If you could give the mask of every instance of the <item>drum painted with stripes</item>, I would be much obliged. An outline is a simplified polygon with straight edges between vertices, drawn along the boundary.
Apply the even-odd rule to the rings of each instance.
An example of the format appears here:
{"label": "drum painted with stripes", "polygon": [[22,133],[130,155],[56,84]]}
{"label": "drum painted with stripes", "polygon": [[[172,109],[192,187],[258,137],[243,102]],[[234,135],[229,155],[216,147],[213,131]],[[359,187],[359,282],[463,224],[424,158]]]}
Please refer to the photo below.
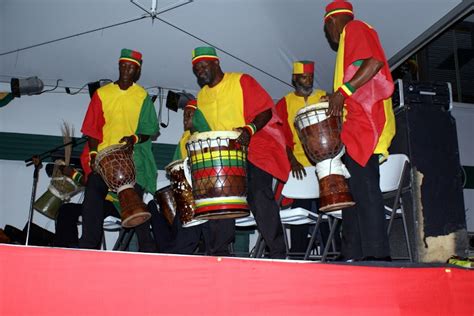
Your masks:
{"label": "drum painted with stripes", "polygon": [[236,140],[241,133],[230,131],[214,131],[210,132],[198,133],[191,136],[187,144],[190,161],[193,193],[195,204],[194,218],[203,219],[218,219],[246,217],[250,213],[246,198],[247,194],[246,161],[247,148],[236,142]]}

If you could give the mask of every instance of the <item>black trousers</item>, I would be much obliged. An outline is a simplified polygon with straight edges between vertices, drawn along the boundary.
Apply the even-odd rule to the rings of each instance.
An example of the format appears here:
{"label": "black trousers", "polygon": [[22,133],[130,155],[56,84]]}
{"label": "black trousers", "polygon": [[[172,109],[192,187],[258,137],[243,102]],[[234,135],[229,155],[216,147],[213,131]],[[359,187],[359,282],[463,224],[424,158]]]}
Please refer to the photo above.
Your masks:
{"label": "black trousers", "polygon": [[160,211],[155,201],[153,200],[148,203],[148,208],[152,216],[152,226],[153,232],[158,248],[158,252],[166,253],[185,254],[193,254],[203,239],[204,242],[206,255],[221,256],[230,256],[229,246],[233,242],[235,234],[235,223],[233,219],[217,220],[211,220],[203,224],[184,228],[177,215],[170,226]]}
{"label": "black trousers", "polygon": [[[108,187],[101,177],[101,176],[96,173],[91,173],[88,178],[82,207],[83,229],[82,235],[79,241],[79,248],[96,249],[100,249],[101,242],[103,231],[104,207],[105,201],[108,191]],[[145,223],[134,228],[134,230],[138,237],[139,251],[148,252],[156,252],[156,244],[151,234],[150,227],[150,222],[145,222]],[[135,189],[141,197],[143,194],[143,189],[136,184]]]}
{"label": "black trousers", "polygon": [[[77,228],[79,218],[82,214],[82,204],[72,203],[64,203],[59,209],[55,224],[55,236],[54,245],[57,247],[76,248],[79,246],[78,227]],[[104,219],[109,216],[121,217],[111,201],[105,201],[104,206]]]}
{"label": "black trousers", "polygon": [[346,166],[351,175],[348,181],[350,190],[356,205],[350,208],[344,209],[342,213],[342,254],[345,259],[359,259],[370,256],[383,258],[390,255],[390,251],[387,233],[385,227],[385,214],[382,194],[379,185],[380,178],[379,169],[379,161],[377,155],[372,155],[365,167],[363,167],[353,160],[347,153],[343,158]]}
{"label": "black trousers", "polygon": [[286,250],[278,203],[275,200],[272,188],[272,184],[273,176],[247,161],[248,194],[247,198],[251,211],[255,218],[258,230],[262,236],[269,250],[269,254],[270,258],[278,259],[282,259],[286,258]]}

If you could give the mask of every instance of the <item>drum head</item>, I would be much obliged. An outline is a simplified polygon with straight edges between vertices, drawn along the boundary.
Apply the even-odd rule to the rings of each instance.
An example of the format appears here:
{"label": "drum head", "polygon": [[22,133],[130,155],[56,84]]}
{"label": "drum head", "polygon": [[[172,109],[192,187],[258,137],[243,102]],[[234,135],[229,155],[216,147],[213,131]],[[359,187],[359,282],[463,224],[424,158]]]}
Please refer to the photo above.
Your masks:
{"label": "drum head", "polygon": [[327,109],[329,108],[329,103],[327,102],[320,102],[315,104],[309,105],[300,109],[296,114],[296,116],[297,116],[304,113],[312,111]]}
{"label": "drum head", "polygon": [[184,162],[184,159],[180,159],[178,160],[172,161],[172,162],[165,166],[165,170],[168,174],[169,173],[175,168],[179,168],[181,164],[182,166]]}
{"label": "drum head", "polygon": [[201,141],[209,139],[213,140],[218,138],[225,139],[237,139],[240,134],[240,132],[234,131],[212,131],[208,132],[198,133],[191,135],[191,136],[188,142],[188,143],[192,142]]}

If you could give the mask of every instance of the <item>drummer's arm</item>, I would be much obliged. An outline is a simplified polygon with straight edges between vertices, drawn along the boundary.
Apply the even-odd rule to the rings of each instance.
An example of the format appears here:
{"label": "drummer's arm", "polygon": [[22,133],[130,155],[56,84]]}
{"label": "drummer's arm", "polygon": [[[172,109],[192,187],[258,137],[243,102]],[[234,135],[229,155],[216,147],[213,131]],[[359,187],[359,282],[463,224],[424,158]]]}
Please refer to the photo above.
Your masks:
{"label": "drummer's arm", "polygon": [[134,134],[129,136],[125,136],[118,142],[123,143],[127,143],[127,145],[132,146],[135,144],[145,142],[151,137],[149,135],[139,134]]}
{"label": "drummer's arm", "polygon": [[89,158],[90,157],[89,165],[90,165],[92,169],[95,163],[95,159],[97,155],[97,151],[99,143],[99,140],[95,138],[88,136]]}
{"label": "drummer's arm", "polygon": [[241,135],[238,137],[237,142],[242,143],[240,144],[249,145],[251,136],[261,129],[269,122],[272,117],[272,109],[268,109],[264,111],[255,116],[254,120],[250,123],[241,128],[239,128],[235,129],[241,131]]}
{"label": "drummer's arm", "polygon": [[353,93],[374,77],[383,66],[383,62],[380,61],[372,57],[364,60],[359,68],[351,79],[345,83],[330,96],[329,101],[329,105],[328,114],[338,116],[342,115],[342,110],[345,98],[349,97]]}

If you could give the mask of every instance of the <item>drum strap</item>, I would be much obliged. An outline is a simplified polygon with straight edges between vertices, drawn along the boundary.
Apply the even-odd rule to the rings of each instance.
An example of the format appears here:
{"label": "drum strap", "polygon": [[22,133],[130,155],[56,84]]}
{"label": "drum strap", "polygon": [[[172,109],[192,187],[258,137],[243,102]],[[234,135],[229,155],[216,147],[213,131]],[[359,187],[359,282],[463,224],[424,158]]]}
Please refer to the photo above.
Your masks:
{"label": "drum strap", "polygon": [[341,159],[342,155],[346,152],[343,148],[334,158],[327,159],[317,163],[316,166],[316,172],[319,179],[321,179],[329,175],[342,175],[346,178],[350,178],[350,174],[346,167],[343,163]]}

